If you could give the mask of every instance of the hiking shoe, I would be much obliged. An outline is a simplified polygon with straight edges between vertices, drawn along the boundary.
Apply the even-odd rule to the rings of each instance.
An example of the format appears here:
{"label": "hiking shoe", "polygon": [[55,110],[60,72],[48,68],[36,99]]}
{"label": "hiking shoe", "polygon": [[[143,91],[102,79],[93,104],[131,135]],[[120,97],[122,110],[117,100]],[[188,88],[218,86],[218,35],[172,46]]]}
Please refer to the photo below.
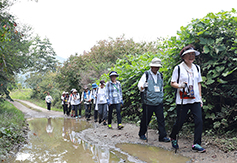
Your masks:
{"label": "hiking shoe", "polygon": [[170,142],[170,139],[166,137],[161,138],[163,139],[159,138],[160,143],[161,142]]}
{"label": "hiking shoe", "polygon": [[139,135],[140,139],[144,140],[148,140],[147,139],[145,135],[141,135],[140,137]]}
{"label": "hiking shoe", "polygon": [[100,120],[99,118],[99,125],[102,121],[101,118]]}
{"label": "hiking shoe", "polygon": [[79,115],[79,118],[81,118],[81,115]]}
{"label": "hiking shoe", "polygon": [[172,147],[176,149],[179,149],[179,144],[178,146],[177,140],[171,139]]}
{"label": "hiking shoe", "polygon": [[119,131],[120,130],[125,127],[121,124],[119,124],[118,127]]}
{"label": "hiking shoe", "polygon": [[108,124],[108,129],[112,129],[112,125],[110,124]]}
{"label": "hiking shoe", "polygon": [[205,152],[207,151],[198,144],[194,144],[196,145],[192,145],[192,149],[197,151],[201,153]]}
{"label": "hiking shoe", "polygon": [[105,122],[103,122],[104,127],[106,125],[108,124]]}

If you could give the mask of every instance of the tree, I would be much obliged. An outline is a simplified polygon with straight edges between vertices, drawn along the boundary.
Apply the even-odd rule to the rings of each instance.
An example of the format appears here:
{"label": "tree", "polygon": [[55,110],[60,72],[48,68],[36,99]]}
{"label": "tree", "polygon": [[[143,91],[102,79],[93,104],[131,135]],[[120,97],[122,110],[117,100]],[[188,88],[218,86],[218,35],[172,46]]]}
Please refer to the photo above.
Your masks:
{"label": "tree", "polygon": [[24,36],[24,33],[28,31],[30,29],[26,27],[19,28],[21,27],[19,26],[18,26],[14,20],[14,17],[6,12],[6,8],[10,7],[10,2],[6,1],[2,1],[4,2],[0,2],[0,7],[1,5],[0,12],[0,94],[1,98],[5,95],[7,96],[6,97],[10,99],[9,93],[9,89],[15,82],[14,77],[16,73],[18,73],[28,65],[27,56],[28,58],[28,50],[31,43],[29,39]]}

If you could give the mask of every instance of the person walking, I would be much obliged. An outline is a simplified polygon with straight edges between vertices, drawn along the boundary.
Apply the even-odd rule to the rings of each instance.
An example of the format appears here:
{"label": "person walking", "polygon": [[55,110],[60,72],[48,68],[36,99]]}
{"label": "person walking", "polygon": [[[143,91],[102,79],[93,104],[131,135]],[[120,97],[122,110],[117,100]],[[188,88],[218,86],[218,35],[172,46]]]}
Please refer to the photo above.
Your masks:
{"label": "person walking", "polygon": [[69,104],[69,93],[67,92],[65,92],[64,103],[64,114],[69,116],[69,112],[68,108]]}
{"label": "person walking", "polygon": [[116,71],[111,71],[109,75],[110,79],[111,79],[106,85],[106,92],[107,102],[109,106],[108,123],[108,128],[111,129],[112,129],[112,117],[113,109],[116,108],[117,113],[117,117],[118,129],[122,129],[124,126],[120,123],[122,122],[121,111],[121,106],[123,105],[122,90],[120,82],[115,79],[119,76]]}
{"label": "person walking", "polygon": [[84,104],[85,110],[85,118],[88,120],[90,120],[91,112],[91,103],[92,99],[91,92],[86,85],[84,88],[84,92],[82,93],[83,97]]}
{"label": "person walking", "polygon": [[100,83],[100,85],[98,89],[97,90],[96,103],[98,106],[99,119],[99,123],[103,122],[103,125],[107,125],[106,121],[107,119],[107,105],[108,107],[107,103],[106,96],[105,81],[103,80],[101,80]]}
{"label": "person walking", "polygon": [[71,104],[73,92],[74,89],[73,88],[70,92],[71,94],[69,96],[68,111],[70,116],[70,112],[71,113],[71,117],[73,117],[73,113]]}
{"label": "person walking", "polygon": [[79,111],[79,117],[81,117],[81,109],[80,105],[81,103],[80,96],[77,90],[75,89],[74,88],[72,96],[71,101],[70,101],[72,106],[72,110],[74,113],[74,115],[73,116],[77,118],[78,118],[78,109]]}
{"label": "person walking", "polygon": [[94,111],[94,122],[97,122],[98,112],[98,106],[96,102],[96,100],[97,102],[96,97],[98,87],[99,86],[95,83],[92,84],[92,89],[91,94],[92,92],[92,97],[93,101],[92,99],[93,104],[91,105],[94,107],[92,107]]}
{"label": "person walking", "polygon": [[155,113],[158,125],[159,135],[159,141],[164,142],[170,142],[170,139],[166,137],[167,135],[165,128],[165,121],[163,111],[163,77],[162,73],[159,72],[160,67],[162,67],[161,63],[161,59],[155,58],[151,61],[150,66],[150,70],[149,70],[144,73],[139,81],[138,86],[139,90],[144,93],[143,112],[143,113],[140,125],[139,135],[140,139],[145,140],[147,140],[147,136],[146,138],[145,134],[147,132],[147,128],[150,122],[153,113]]}
{"label": "person walking", "polygon": [[51,104],[53,100],[52,97],[51,97],[49,92],[48,92],[46,97],[45,98],[45,102],[47,105],[47,109],[50,110],[51,110]]}
{"label": "person walking", "polygon": [[189,109],[193,115],[194,119],[195,126],[194,135],[194,139],[192,149],[201,152],[207,151],[201,147],[201,140],[203,123],[202,120],[202,110],[201,108],[203,104],[202,102],[201,89],[201,85],[202,79],[201,74],[201,70],[199,66],[194,64],[195,57],[201,53],[195,50],[193,45],[188,45],[181,50],[179,54],[182,60],[182,62],[174,68],[171,81],[171,86],[177,89],[176,96],[176,102],[177,118],[170,135],[171,140],[173,148],[178,149],[179,147],[176,136],[178,134],[184,123]]}
{"label": "person walking", "polygon": [[62,92],[61,100],[62,108],[65,116],[65,113],[66,115],[64,108],[64,101],[65,95],[65,91]]}

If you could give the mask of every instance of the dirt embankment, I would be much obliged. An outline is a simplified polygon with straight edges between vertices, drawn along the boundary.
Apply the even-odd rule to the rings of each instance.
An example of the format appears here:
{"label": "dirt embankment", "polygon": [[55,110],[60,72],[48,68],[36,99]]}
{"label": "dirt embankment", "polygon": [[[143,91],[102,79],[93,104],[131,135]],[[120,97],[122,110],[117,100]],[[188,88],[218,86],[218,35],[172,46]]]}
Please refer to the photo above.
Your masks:
{"label": "dirt embankment", "polygon": [[[139,127],[134,124],[124,124],[124,129],[120,130],[117,129],[117,124],[112,125],[113,129],[111,130],[101,124],[95,123],[91,121],[95,128],[91,128],[81,131],[80,135],[82,138],[95,144],[103,145],[114,146],[118,143],[126,143],[141,144],[145,144],[153,146],[160,147],[167,150],[174,151],[171,146],[171,143],[158,142],[158,136],[157,131],[153,130],[149,130],[148,136],[148,142],[139,139],[138,135]],[[215,162],[216,163],[237,163],[237,151],[234,151],[226,153],[221,150],[215,146],[211,145],[208,141],[204,141],[202,145],[207,151],[204,153],[197,153],[191,149],[193,139],[187,139],[179,138],[179,144],[180,148],[178,151],[178,153],[184,156],[191,158],[192,162],[211,163]],[[36,118],[57,117],[64,117],[62,112],[49,111],[43,108],[37,106],[27,101],[18,100],[25,103],[33,108],[41,110],[41,113],[34,110],[29,109],[23,105],[18,102],[12,102],[16,107],[24,113],[26,118]]]}

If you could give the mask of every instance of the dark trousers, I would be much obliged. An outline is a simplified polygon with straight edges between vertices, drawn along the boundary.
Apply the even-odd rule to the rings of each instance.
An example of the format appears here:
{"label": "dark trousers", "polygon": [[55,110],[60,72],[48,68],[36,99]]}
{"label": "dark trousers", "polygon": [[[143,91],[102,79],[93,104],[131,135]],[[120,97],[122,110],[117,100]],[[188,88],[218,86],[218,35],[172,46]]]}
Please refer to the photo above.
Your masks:
{"label": "dark trousers", "polygon": [[51,110],[51,103],[47,103],[47,109],[50,110]]}
{"label": "dark trousers", "polygon": [[71,110],[71,105],[69,105],[67,114],[69,117]]}
{"label": "dark trousers", "polygon": [[121,106],[120,102],[119,104],[111,104],[109,107],[108,123],[109,124],[113,123],[112,122],[112,118],[113,108],[116,108],[117,116],[117,123],[120,124],[121,124],[122,119],[121,114],[121,109],[120,111]]}
{"label": "dark trousers", "polygon": [[94,114],[94,120],[97,121],[98,114],[98,110],[95,110],[96,104],[93,104]]}
{"label": "dark trousers", "polygon": [[200,103],[188,104],[183,105],[182,110],[181,109],[181,105],[177,105],[176,108],[177,112],[177,116],[176,121],[174,125],[171,133],[170,136],[172,139],[176,139],[176,135],[178,134],[184,123],[189,109],[190,109],[194,117],[195,128],[194,135],[194,144],[198,144],[201,145],[202,128],[203,126],[202,116],[201,103],[199,102]]}
{"label": "dark trousers", "polygon": [[141,121],[140,126],[139,136],[144,135],[147,131],[147,127],[150,122],[151,118],[154,112],[157,118],[158,127],[159,133],[159,139],[161,139],[167,136],[165,128],[165,121],[163,111],[163,103],[159,105],[158,106],[154,106],[148,105],[143,104],[143,113]]}
{"label": "dark trousers", "polygon": [[106,120],[107,120],[107,104],[98,104],[98,108],[99,118],[101,121]]}
{"label": "dark trousers", "polygon": [[81,108],[80,104],[76,105],[72,105],[72,110],[76,111],[75,112],[75,116],[78,116],[78,109],[79,111],[79,115],[81,115]]}
{"label": "dark trousers", "polygon": [[89,119],[91,115],[91,104],[84,104],[85,110],[85,118],[88,118]]}
{"label": "dark trousers", "polygon": [[67,114],[68,110],[67,112],[68,108],[68,105],[67,104],[63,104],[63,113],[66,114]]}

